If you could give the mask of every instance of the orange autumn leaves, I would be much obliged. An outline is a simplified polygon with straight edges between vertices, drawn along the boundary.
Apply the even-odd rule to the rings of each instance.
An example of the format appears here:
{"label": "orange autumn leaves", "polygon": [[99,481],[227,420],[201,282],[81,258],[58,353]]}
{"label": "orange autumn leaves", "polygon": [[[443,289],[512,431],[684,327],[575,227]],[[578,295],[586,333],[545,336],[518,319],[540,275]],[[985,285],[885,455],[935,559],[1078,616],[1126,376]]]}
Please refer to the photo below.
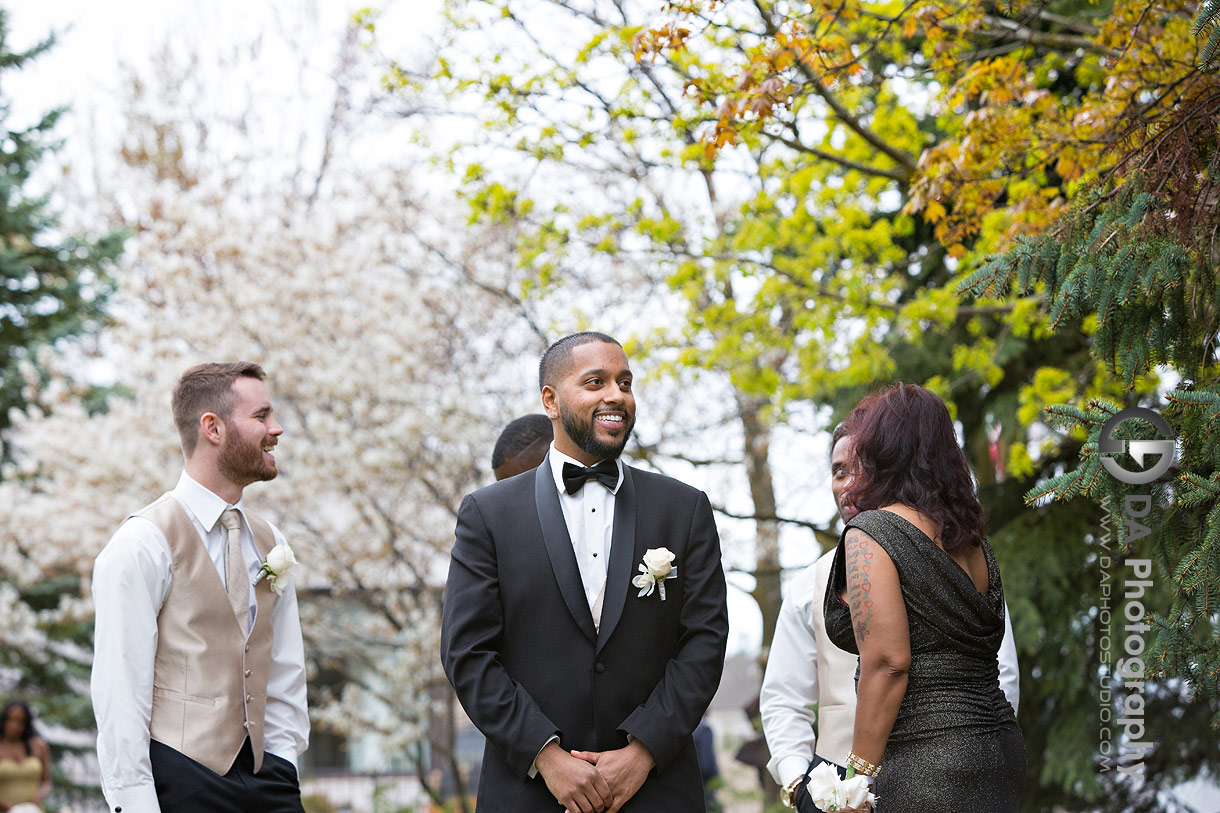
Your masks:
{"label": "orange autumn leaves", "polygon": [[735,30],[727,13],[732,4],[687,0],[669,5],[669,28],[643,29],[633,41],[638,59],[695,48],[699,38],[735,45],[739,63],[688,82],[687,93],[701,100],[711,114],[700,139],[708,155],[763,131],[769,121],[791,117],[808,99],[838,97],[843,107],[830,106],[832,113],[867,117],[877,111],[851,105],[863,83],[877,84],[899,77],[930,90],[937,130],[920,151],[907,181],[905,213],[921,215],[952,255],[960,257],[982,237],[981,249],[992,250],[1015,235],[1047,226],[1081,187],[1125,166],[1180,103],[1209,78],[1197,71],[1198,44],[1189,31],[1194,8],[1184,1],[1116,0],[1110,8],[1055,14],[1042,5],[1010,4],[998,11],[991,3],[920,0],[905,3],[846,0],[784,5],[755,2],[763,29]]}

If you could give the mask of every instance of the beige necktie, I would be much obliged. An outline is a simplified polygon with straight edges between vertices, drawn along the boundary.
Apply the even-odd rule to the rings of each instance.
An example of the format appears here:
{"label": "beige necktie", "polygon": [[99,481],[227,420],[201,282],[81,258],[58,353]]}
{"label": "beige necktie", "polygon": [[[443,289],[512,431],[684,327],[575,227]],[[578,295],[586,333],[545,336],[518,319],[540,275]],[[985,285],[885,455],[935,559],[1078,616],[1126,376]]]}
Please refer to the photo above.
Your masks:
{"label": "beige necktie", "polygon": [[222,513],[220,520],[228,534],[225,558],[225,579],[228,598],[243,635],[248,635],[249,617],[249,579],[241,548],[241,514],[235,509],[229,508]]}
{"label": "beige necktie", "polygon": [[600,623],[603,607],[606,589],[606,583],[604,582],[591,610],[595,627],[595,633],[600,631]]}

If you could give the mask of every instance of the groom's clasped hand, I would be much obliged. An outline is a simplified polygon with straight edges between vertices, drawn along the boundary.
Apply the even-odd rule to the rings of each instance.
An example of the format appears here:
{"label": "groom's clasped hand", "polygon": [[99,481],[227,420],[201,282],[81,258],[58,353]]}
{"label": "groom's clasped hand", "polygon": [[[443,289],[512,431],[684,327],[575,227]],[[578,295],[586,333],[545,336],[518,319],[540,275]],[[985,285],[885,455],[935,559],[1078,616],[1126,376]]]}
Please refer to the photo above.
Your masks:
{"label": "groom's clasped hand", "polygon": [[555,741],[545,746],[536,759],[536,763],[549,791],[568,813],[584,813],[605,811],[613,799],[608,783],[594,765],[561,748]]}
{"label": "groom's clasped hand", "polygon": [[537,764],[549,790],[568,813],[616,813],[638,791],[654,764],[651,754],[637,740],[623,748],[605,752],[565,751],[556,743],[549,744],[538,757]]}
{"label": "groom's clasped hand", "polygon": [[571,751],[572,755],[595,766],[609,786],[612,797],[606,809],[607,813],[615,813],[634,796],[641,786],[655,763],[648,751],[639,741],[633,741],[624,748],[601,752]]}

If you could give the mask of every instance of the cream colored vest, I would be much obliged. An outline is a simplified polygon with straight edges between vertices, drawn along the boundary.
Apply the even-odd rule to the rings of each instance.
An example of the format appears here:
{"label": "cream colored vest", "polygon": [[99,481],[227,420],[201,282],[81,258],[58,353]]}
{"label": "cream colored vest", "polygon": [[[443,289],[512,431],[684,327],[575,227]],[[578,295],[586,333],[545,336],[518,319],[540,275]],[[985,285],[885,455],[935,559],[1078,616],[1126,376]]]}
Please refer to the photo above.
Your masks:
{"label": "cream colored vest", "polygon": [[[136,514],[152,521],[164,533],[171,555],[173,576],[170,592],[158,615],[158,643],[155,657],[150,736],[224,776],[232,766],[247,736],[251,739],[256,774],[262,766],[266,691],[272,641],[271,611],[276,597],[265,578],[254,587],[257,609],[255,624],[244,640],[222,580],[189,516],[173,496],[166,494]],[[257,549],[264,560],[275,543],[270,524],[245,512]]]}
{"label": "cream colored vest", "polygon": [[823,610],[823,599],[828,584],[834,551],[818,559],[814,566],[815,600],[811,605],[817,650],[818,698],[816,755],[844,767],[852,744],[856,704],[855,677],[859,657],[837,647],[827,636]]}

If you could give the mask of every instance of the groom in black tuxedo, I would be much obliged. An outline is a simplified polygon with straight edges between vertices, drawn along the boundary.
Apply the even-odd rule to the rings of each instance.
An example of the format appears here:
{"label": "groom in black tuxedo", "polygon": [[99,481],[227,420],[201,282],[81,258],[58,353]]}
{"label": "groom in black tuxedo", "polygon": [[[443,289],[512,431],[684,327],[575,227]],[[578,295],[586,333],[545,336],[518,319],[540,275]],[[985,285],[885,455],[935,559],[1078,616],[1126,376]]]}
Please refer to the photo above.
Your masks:
{"label": "groom in black tuxedo", "polygon": [[570,812],[684,813],[704,810],[702,782],[691,735],[719,684],[727,640],[726,592],[716,528],[707,495],[676,480],[623,465],[619,458],[636,420],[631,373],[622,346],[604,333],[579,333],[556,341],[542,357],[539,373],[542,403],[554,429],[554,441],[542,466],[468,495],[460,506],[445,599],[441,646],[443,666],[467,714],[488,739],[478,794],[478,811],[548,811],[560,804]]}

